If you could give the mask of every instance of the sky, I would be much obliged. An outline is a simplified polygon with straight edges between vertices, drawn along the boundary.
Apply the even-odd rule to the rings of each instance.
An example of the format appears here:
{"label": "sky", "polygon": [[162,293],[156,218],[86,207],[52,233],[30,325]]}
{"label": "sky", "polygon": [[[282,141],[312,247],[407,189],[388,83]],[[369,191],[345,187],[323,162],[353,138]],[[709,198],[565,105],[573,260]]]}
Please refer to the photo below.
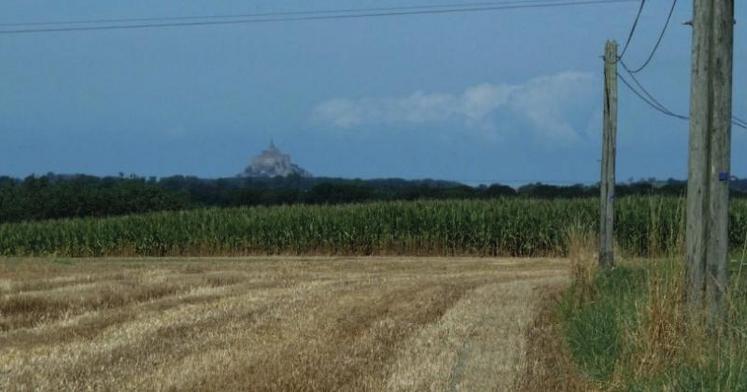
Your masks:
{"label": "sky", "polygon": [[[553,183],[597,182],[601,150],[603,46],[608,38],[624,43],[639,3],[627,3],[445,14],[148,29],[0,35],[0,174],[19,177],[50,172],[113,175],[122,173],[146,176],[192,175],[211,178],[235,176],[272,140],[295,161],[316,176],[430,178],[456,180],[471,184],[498,182],[513,185],[539,181]],[[444,4],[435,0],[386,1],[214,0],[189,0],[106,2],[94,0],[3,0],[0,4],[0,24],[77,20],[189,16]],[[667,117],[649,108],[620,84],[617,179],[687,177],[687,122]],[[674,112],[688,114],[691,28],[682,23],[691,19],[691,1],[680,1],[655,59],[639,76],[645,86]],[[670,0],[649,0],[624,61],[633,66],[642,63],[653,46],[671,5]],[[734,114],[747,118],[745,61],[747,53],[747,8],[737,4],[735,33]],[[747,178],[747,131],[733,128],[732,173]]]}

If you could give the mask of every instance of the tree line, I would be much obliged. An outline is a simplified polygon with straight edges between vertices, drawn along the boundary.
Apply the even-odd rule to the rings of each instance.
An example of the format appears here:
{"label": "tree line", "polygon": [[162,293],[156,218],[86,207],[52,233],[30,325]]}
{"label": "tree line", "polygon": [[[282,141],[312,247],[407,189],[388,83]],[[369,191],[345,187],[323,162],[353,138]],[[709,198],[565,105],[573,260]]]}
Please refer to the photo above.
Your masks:
{"label": "tree line", "polygon": [[[373,201],[434,199],[487,199],[504,197],[552,198],[598,197],[598,186],[578,185],[560,186],[538,183],[525,185],[517,189],[501,184],[470,186],[454,182],[434,180],[379,179],[371,180],[328,178],[304,178],[296,176],[269,178],[239,178],[203,179],[189,176],[155,177],[146,178],[134,176],[102,177],[83,175],[59,175],[50,173],[42,176],[31,176],[24,178],[0,177],[0,223],[78,217],[100,217],[160,211],[181,210],[206,207],[265,206],[289,204],[337,204]],[[683,181],[670,180],[657,183],[649,179],[616,186],[617,195],[684,195],[686,185]],[[745,195],[736,190],[736,195]]]}

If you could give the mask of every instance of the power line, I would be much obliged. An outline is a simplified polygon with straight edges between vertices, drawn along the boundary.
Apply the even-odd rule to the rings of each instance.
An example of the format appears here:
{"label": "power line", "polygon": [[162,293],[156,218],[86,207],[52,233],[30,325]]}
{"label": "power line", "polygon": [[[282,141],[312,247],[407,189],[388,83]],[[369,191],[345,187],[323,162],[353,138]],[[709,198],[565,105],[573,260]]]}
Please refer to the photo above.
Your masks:
{"label": "power line", "polygon": [[[672,112],[657,100],[653,95],[649,93],[632,73],[629,74],[634,81],[635,84],[638,85],[641,90],[640,92],[624,78],[622,74],[618,73],[618,77],[628,89],[636,95],[637,97],[657,111],[665,115],[682,120],[689,120],[689,116],[686,116]],[[738,117],[734,116],[732,119],[732,124],[744,129],[747,129],[747,123],[742,120]]]}
{"label": "power line", "polygon": [[[331,14],[337,11],[330,10],[328,15],[306,15],[291,17],[274,17],[283,13],[268,13],[264,16],[274,16],[270,17],[232,20],[205,20],[190,22],[173,22],[87,26],[52,27],[48,28],[25,28],[9,30],[0,30],[0,34],[16,34],[62,32],[131,29],[162,28],[169,27],[185,27],[219,25],[230,25],[281,22],[325,20],[397,16],[446,14],[521,9],[555,8],[572,6],[611,4],[632,2],[638,0],[581,0],[547,3],[550,0],[545,0],[545,3],[501,5],[455,8],[411,10],[404,9],[397,11],[371,11],[367,9],[362,9],[353,13],[348,13],[341,9],[339,14]],[[86,21],[77,21],[79,24]]]}
{"label": "power line", "polygon": [[[665,115],[682,120],[689,120],[689,116],[678,114],[673,112],[669,109],[650,93],[636,77],[635,74],[640,72],[648,66],[659,48],[665,34],[671,21],[672,16],[678,0],[673,0],[670,10],[665,23],[653,48],[646,60],[640,67],[633,69],[627,66],[623,60],[623,56],[628,48],[634,34],[644,7],[646,0],[642,0],[637,14],[630,31],[622,53],[618,56],[618,60],[637,88],[632,85],[618,71],[617,76],[623,83],[627,87],[640,99],[655,110]],[[747,122],[736,116],[732,116],[731,122],[738,127],[747,129]]]}
{"label": "power line", "polygon": [[631,42],[634,35],[642,13],[644,7],[647,0],[640,0],[640,5],[637,13],[631,28],[628,35],[627,39],[619,56],[618,55],[618,59],[622,59],[624,56]]}
{"label": "power line", "polygon": [[747,121],[744,120],[739,117],[735,116],[733,116],[733,119],[744,124],[747,124]]}
{"label": "power line", "polygon": [[683,120],[689,120],[689,117],[677,114],[670,111],[664,107],[656,100],[652,100],[645,95],[651,96],[648,92],[643,94],[634,87],[618,72],[617,74],[618,78],[622,81],[624,85],[640,99],[647,104],[657,111],[668,116],[676,118]]}
{"label": "power line", "polygon": [[732,123],[737,126],[742,128],[747,129],[747,122],[746,122],[738,117],[736,116],[732,116]]}
{"label": "power line", "polygon": [[673,0],[668,16],[664,25],[660,33],[656,43],[645,62],[639,67],[631,71],[633,74],[641,71],[649,65],[658,49],[661,43],[669,25],[675,8],[678,0]]}
{"label": "power line", "polygon": [[34,22],[0,23],[0,27],[37,26],[114,23],[123,23],[164,21],[226,19],[304,15],[315,15],[349,13],[412,10],[420,10],[448,8],[481,7],[488,6],[522,4],[563,2],[568,0],[511,0],[503,1],[453,3],[411,6],[364,8],[334,9],[299,11],[289,11],[234,14],[222,14],[194,16],[156,17],[122,18],[79,20]]}
{"label": "power line", "polygon": [[[685,120],[689,119],[685,116],[674,113],[670,110],[653,96],[642,84],[637,78],[627,65],[621,60],[620,62],[624,70],[625,70],[636,85],[650,101],[658,107],[660,111],[665,112],[674,117]],[[626,81],[623,82],[626,83]]]}

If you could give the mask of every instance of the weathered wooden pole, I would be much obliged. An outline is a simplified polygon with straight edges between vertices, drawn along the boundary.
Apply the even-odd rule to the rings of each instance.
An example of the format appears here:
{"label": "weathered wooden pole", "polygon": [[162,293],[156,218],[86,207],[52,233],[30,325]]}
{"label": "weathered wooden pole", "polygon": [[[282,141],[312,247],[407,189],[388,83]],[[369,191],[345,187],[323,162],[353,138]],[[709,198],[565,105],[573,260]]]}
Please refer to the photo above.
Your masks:
{"label": "weathered wooden pole", "polygon": [[602,149],[600,192],[600,239],[599,262],[601,267],[608,268],[614,267],[614,255],[613,251],[614,239],[614,208],[615,186],[615,168],[617,121],[617,105],[618,101],[617,90],[617,42],[608,40],[605,47],[604,64],[604,107]]}
{"label": "weathered wooden pole", "polygon": [[687,203],[686,247],[687,291],[688,302],[696,308],[704,309],[710,326],[723,315],[724,299],[728,284],[728,220],[732,102],[732,73],[734,0],[694,0],[691,93]]}

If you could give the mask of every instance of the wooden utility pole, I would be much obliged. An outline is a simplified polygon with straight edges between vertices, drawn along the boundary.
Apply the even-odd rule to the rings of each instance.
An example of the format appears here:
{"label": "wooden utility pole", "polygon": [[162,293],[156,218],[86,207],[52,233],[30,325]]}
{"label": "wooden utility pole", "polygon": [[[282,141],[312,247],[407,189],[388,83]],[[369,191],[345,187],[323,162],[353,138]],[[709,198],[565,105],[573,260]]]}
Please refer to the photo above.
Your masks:
{"label": "wooden utility pole", "polygon": [[600,239],[599,262],[601,267],[608,268],[614,266],[614,255],[613,251],[614,237],[614,208],[615,186],[615,168],[617,121],[617,105],[618,101],[617,90],[617,42],[608,40],[605,47],[604,64],[604,106],[602,152],[600,191]]}
{"label": "wooden utility pole", "polygon": [[728,283],[728,220],[732,102],[732,75],[734,0],[694,0],[691,95],[686,239],[687,299],[695,308],[704,308],[710,326],[723,315],[724,298]]}

